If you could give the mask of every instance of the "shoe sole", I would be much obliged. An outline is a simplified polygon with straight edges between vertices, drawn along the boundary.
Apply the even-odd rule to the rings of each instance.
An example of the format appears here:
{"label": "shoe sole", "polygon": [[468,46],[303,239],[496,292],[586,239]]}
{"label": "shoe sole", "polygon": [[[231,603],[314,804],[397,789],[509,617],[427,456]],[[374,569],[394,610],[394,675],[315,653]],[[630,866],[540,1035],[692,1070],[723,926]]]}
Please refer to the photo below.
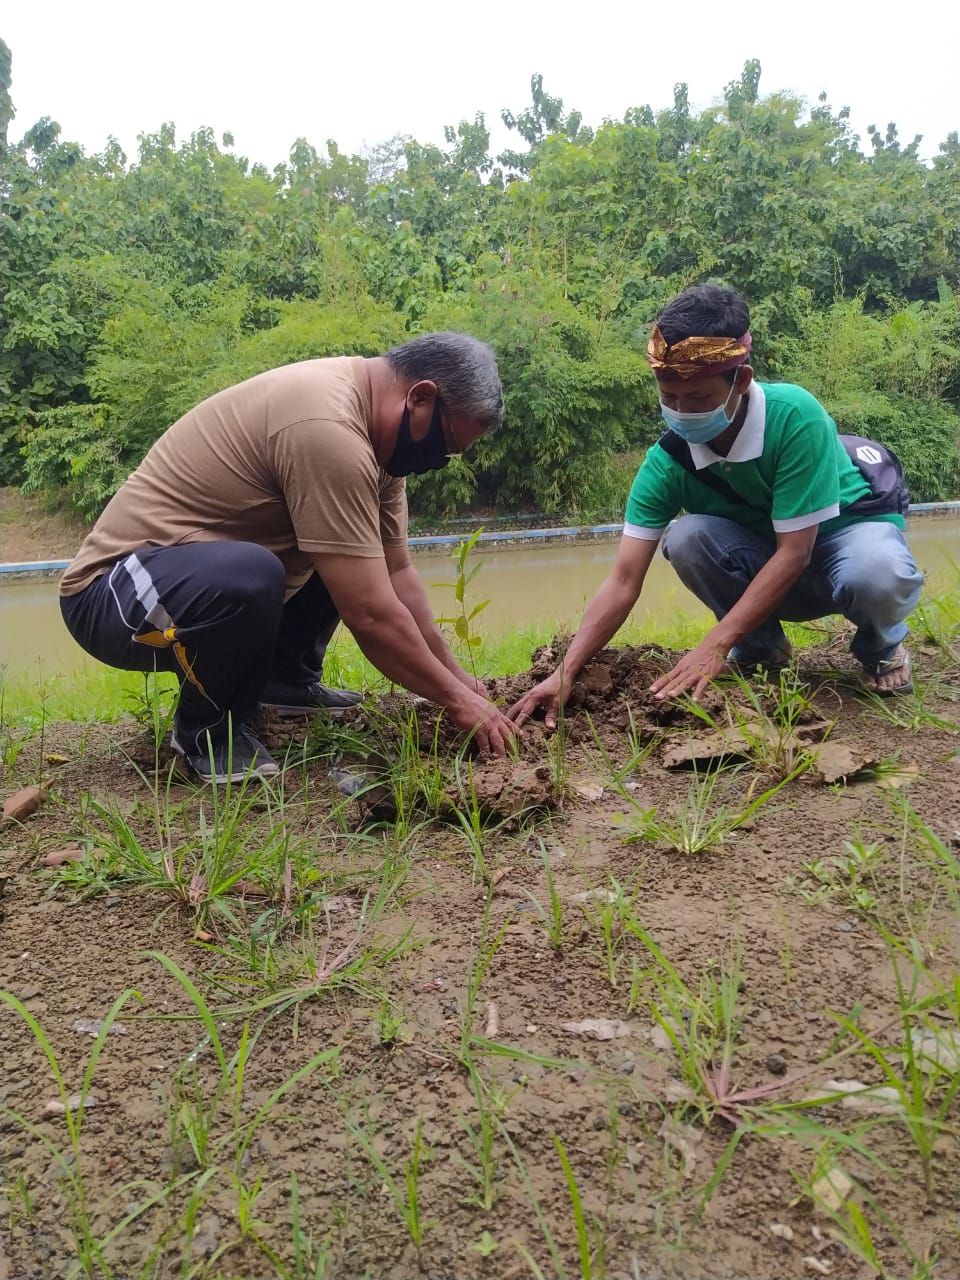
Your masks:
{"label": "shoe sole", "polygon": [[317,716],[327,716],[334,719],[341,719],[349,712],[355,710],[359,703],[352,706],[335,708],[323,707],[306,707],[293,705],[260,703],[258,708],[262,711],[268,712],[283,718],[311,718]]}
{"label": "shoe sole", "polygon": [[281,771],[278,765],[274,764],[252,770],[234,770],[229,775],[225,773],[213,776],[202,774],[191,766],[184,751],[176,739],[172,739],[171,746],[177,757],[179,766],[188,779],[195,779],[207,785],[214,784],[239,783],[250,777],[262,780],[269,780],[278,776]]}

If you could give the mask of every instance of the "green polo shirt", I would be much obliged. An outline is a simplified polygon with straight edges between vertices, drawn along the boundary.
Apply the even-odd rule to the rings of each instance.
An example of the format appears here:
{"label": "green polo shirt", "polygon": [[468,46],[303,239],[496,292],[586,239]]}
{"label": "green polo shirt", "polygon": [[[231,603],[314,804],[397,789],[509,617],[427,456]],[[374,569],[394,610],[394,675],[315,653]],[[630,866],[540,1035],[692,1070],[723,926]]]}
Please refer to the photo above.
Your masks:
{"label": "green polo shirt", "polygon": [[834,421],[813,395],[797,385],[755,382],[750,386],[747,414],[727,457],[715,454],[709,445],[690,445],[691,455],[697,471],[710,470],[744,499],[741,504],[707,486],[656,444],[649,449],[633,483],[626,507],[624,534],[640,539],[658,540],[667,526],[680,512],[726,517],[773,540],[777,532],[792,532],[818,524],[822,533],[865,519],[891,522],[903,530],[907,523],[898,513],[864,517],[844,510],[871,491],[867,482],[844,450]]}

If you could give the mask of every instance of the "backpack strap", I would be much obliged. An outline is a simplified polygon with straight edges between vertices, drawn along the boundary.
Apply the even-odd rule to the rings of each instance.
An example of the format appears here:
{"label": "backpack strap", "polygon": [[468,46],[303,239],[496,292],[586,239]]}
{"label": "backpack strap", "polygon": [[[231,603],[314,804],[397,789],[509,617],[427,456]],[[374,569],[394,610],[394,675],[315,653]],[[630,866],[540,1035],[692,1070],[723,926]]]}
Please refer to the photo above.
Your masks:
{"label": "backpack strap", "polygon": [[700,483],[734,503],[741,505],[752,506],[748,501],[721,478],[711,473],[709,468],[698,469],[692,459],[689,443],[673,431],[668,429],[659,437],[658,444],[667,454]]}
{"label": "backpack strap", "polygon": [[[890,513],[907,514],[910,499],[901,462],[895,453],[886,446],[859,436],[840,435],[840,440],[849,457],[870,486],[871,492],[842,510],[863,519]],[[659,438],[658,443],[667,454],[700,483],[734,503],[758,510],[720,477],[712,473],[710,468],[698,469],[692,459],[689,443],[668,428]]]}

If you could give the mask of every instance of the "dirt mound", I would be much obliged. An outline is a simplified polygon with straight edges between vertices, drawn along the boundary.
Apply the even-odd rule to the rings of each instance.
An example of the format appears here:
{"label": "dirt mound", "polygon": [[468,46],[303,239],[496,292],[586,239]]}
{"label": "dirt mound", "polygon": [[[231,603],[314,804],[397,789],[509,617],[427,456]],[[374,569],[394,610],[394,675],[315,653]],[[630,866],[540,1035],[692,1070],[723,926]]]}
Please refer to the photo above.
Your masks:
{"label": "dirt mound", "polygon": [[[608,722],[618,729],[627,728],[630,718],[628,707],[638,722],[647,722],[658,729],[691,717],[676,703],[664,702],[648,691],[651,684],[674,665],[681,655],[677,652],[652,645],[648,646],[626,646],[621,649],[604,649],[586,665],[572,687],[566,706],[567,717],[577,719],[579,713],[613,719]],[[491,692],[497,702],[507,706],[518,700],[536,684],[554,671],[567,649],[570,637],[561,637],[534,651],[530,672],[491,681]],[[704,704],[708,710],[721,704],[722,697],[709,693]]]}
{"label": "dirt mound", "polygon": [[[410,802],[410,776],[421,770],[419,800],[437,813],[476,810],[487,820],[515,819],[524,813],[560,808],[571,794],[566,752],[579,748],[612,761],[622,760],[625,743],[635,755],[649,747],[666,768],[695,768],[716,763],[751,763],[768,772],[789,773],[794,760],[821,742],[833,725],[801,694],[801,705],[785,712],[779,683],[755,686],[750,694],[736,684],[708,689],[699,704],[660,700],[649,691],[652,683],[679,660],[678,652],[651,645],[602,650],[581,672],[569,695],[560,730],[550,734],[539,711],[524,727],[516,756],[503,760],[481,760],[438,708],[423,700],[392,693],[358,709],[341,727],[356,738],[376,743],[372,750],[353,752],[347,746],[335,762],[343,768],[337,783],[344,794],[354,796],[363,822],[394,819],[400,787],[405,805]],[[563,635],[534,652],[528,673],[493,679],[488,684],[490,696],[507,709],[558,666],[570,640]],[[265,742],[274,752],[288,750],[297,740],[289,722],[267,721],[261,726]],[[457,778],[441,788],[435,779],[440,773]],[[449,763],[459,755],[463,765],[452,770]],[[411,756],[424,761],[411,770]]]}
{"label": "dirt mound", "polygon": [[71,512],[51,510],[35,497],[22,494],[12,487],[0,487],[0,562],[25,562],[54,559],[71,559],[88,531],[88,527]]}
{"label": "dirt mound", "polygon": [[[801,706],[785,711],[779,682],[710,687],[695,708],[688,702],[660,700],[649,691],[652,683],[679,660],[679,652],[650,645],[602,650],[582,671],[570,691],[560,731],[549,734],[540,711],[524,726],[517,755],[501,761],[480,758],[436,705],[402,693],[390,693],[363,705],[323,731],[339,735],[328,755],[334,785],[356,801],[358,823],[392,821],[397,815],[398,797],[438,813],[475,808],[487,820],[515,819],[523,814],[559,808],[568,796],[564,752],[582,746],[618,760],[627,742],[636,753],[649,745],[665,768],[706,768],[716,764],[752,764],[768,772],[786,773],[802,753],[812,751],[834,732],[834,723],[801,694]],[[506,709],[557,668],[571,637],[561,636],[534,651],[528,673],[488,681],[490,696]],[[263,715],[259,729],[266,746],[280,759],[311,751],[309,721]],[[144,773],[166,772],[174,758],[167,740],[157,752],[150,733],[126,744],[126,753]],[[809,650],[797,679],[809,681],[808,694],[826,678],[825,654]],[[826,782],[853,775],[855,768],[832,763],[822,777]],[[459,755],[467,767],[452,769],[451,762]],[[829,749],[844,749],[834,733]],[[835,655],[830,654],[830,676],[836,676]],[[442,787],[436,780],[442,773],[447,780]]]}

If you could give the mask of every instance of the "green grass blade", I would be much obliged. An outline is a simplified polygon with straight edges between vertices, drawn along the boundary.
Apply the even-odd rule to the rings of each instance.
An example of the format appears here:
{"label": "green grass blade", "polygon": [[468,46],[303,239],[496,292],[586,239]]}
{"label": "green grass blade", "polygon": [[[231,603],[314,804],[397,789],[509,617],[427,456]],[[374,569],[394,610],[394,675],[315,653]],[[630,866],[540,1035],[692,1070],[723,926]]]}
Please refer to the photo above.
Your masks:
{"label": "green grass blade", "polygon": [[180,985],[195,1007],[199,1018],[206,1030],[222,1073],[226,1077],[229,1071],[228,1064],[215,1019],[202,995],[190,977],[170,958],[160,951],[152,951],[147,954],[161,963]]}
{"label": "green grass blade", "polygon": [[245,1136],[238,1150],[238,1160],[242,1158],[257,1129],[279,1100],[315,1071],[322,1063],[338,1061],[340,1052],[339,1046],[320,1051],[283,1081],[263,1103],[245,1129]]}
{"label": "green grass blade", "polygon": [[593,1273],[588,1232],[582,1202],[574,1173],[565,1148],[559,1136],[554,1135],[554,1143],[560,1159],[566,1181],[572,1209],[578,1244],[581,1276],[582,1280],[592,1280]]}

